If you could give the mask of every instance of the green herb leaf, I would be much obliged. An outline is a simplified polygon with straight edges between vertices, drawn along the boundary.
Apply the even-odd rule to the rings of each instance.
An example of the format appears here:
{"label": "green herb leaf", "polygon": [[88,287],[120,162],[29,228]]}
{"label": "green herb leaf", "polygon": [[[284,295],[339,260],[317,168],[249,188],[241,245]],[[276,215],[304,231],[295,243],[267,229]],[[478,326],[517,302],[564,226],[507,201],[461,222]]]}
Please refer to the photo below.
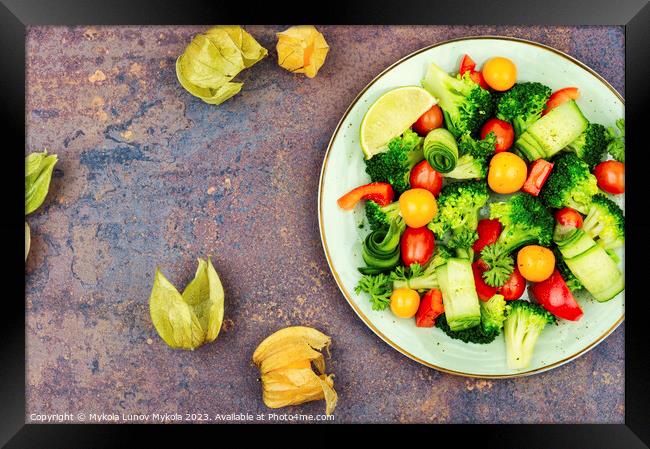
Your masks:
{"label": "green herb leaf", "polygon": [[33,153],[27,156],[25,160],[25,215],[32,213],[43,203],[48,192],[52,174],[54,167],[58,160],[56,155],[47,156],[47,151],[40,153]]}
{"label": "green herb leaf", "polygon": [[164,276],[157,268],[150,300],[150,314],[155,328],[162,339],[172,348],[188,349],[192,350],[204,344],[215,340],[222,325],[224,309],[224,291],[217,274],[208,257],[207,262],[199,259],[195,277],[187,286],[181,295],[178,291]]}

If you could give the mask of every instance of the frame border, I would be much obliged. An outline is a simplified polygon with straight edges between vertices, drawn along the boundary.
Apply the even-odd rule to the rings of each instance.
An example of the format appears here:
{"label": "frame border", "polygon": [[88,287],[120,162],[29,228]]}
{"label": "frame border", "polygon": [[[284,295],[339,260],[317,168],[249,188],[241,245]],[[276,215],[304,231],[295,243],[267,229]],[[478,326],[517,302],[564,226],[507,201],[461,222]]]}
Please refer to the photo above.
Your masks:
{"label": "frame border", "polygon": [[[642,290],[643,269],[647,266],[646,254],[650,253],[650,222],[643,208],[647,202],[643,168],[650,160],[639,130],[644,125],[645,111],[650,101],[650,63],[647,57],[650,38],[650,7],[647,0],[630,0],[614,3],[607,0],[577,1],[548,0],[544,2],[503,0],[498,3],[475,0],[462,0],[462,8],[457,0],[437,0],[434,7],[424,0],[400,2],[398,10],[393,3],[364,0],[342,6],[325,8],[309,17],[302,10],[281,8],[271,2],[261,5],[253,1],[242,12],[241,5],[215,1],[194,0],[190,9],[187,2],[161,3],[150,0],[119,0],[90,3],[79,0],[40,1],[32,0],[2,0],[0,4],[0,54],[3,64],[3,88],[0,93],[3,135],[11,165],[21,166],[24,157],[14,149],[25,145],[25,32],[27,26],[88,24],[105,25],[199,24],[209,22],[284,23],[331,23],[354,24],[364,23],[441,24],[473,25],[477,24],[616,25],[625,27],[626,63],[626,120],[628,124],[627,145],[638,149],[628,164],[630,192],[625,199],[633,207],[627,207],[628,239],[635,242],[626,251],[626,340],[626,392],[624,425],[479,425],[463,429],[463,443],[478,442],[484,446],[540,448],[556,447],[625,448],[647,448],[650,441],[650,390],[647,379],[650,368],[647,328],[647,293]],[[109,447],[137,441],[136,435],[145,436],[150,445],[152,435],[169,439],[172,430],[188,431],[191,427],[151,425],[146,426],[60,425],[25,424],[25,308],[18,298],[24,295],[24,277],[18,271],[23,258],[23,206],[20,201],[21,172],[9,170],[1,180],[4,194],[5,218],[0,224],[8,248],[4,275],[7,292],[4,303],[3,344],[0,354],[0,444],[6,447]],[[440,425],[436,427],[436,440],[442,434],[458,439],[457,426]],[[430,439],[432,433],[427,426],[409,426],[408,433]],[[193,426],[189,436],[193,439],[215,427]],[[262,437],[273,438],[283,426],[267,426]],[[373,426],[372,433],[381,438],[388,426]],[[248,430],[240,426],[229,426],[228,430]]]}

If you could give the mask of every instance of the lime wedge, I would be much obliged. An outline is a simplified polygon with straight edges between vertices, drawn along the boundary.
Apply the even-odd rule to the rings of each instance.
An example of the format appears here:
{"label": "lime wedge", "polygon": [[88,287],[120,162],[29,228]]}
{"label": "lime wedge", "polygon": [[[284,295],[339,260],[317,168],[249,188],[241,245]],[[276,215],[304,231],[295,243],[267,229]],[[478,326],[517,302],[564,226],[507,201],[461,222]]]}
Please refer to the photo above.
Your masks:
{"label": "lime wedge", "polygon": [[360,129],[360,143],[366,159],[370,159],[373,155],[385,151],[390,140],[400,135],[410,127],[424,113],[437,103],[436,99],[426,90],[418,86],[407,86],[390,90],[379,97],[370,107],[363,118]]}

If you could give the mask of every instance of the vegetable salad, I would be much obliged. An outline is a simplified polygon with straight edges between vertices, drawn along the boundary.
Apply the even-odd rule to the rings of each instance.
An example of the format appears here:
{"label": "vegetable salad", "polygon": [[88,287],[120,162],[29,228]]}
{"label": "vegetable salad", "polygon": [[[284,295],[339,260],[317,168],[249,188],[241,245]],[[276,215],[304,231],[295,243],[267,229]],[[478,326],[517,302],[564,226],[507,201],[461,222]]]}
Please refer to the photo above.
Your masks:
{"label": "vegetable salad", "polygon": [[[450,75],[432,62],[422,81],[422,87],[398,88],[383,95],[370,108],[361,125],[362,147],[367,173],[372,183],[357,187],[337,200],[342,209],[351,210],[362,202],[370,231],[363,239],[361,276],[355,292],[366,295],[376,311],[390,310],[399,319],[413,319],[416,327],[436,327],[449,337],[471,344],[487,344],[504,334],[508,368],[525,369],[532,360],[536,341],[547,325],[582,319],[583,311],[572,293],[583,288],[598,302],[609,301],[625,289],[615,249],[625,245],[624,215],[611,196],[624,194],[624,119],[616,119],[616,129],[588,121],[578,105],[579,87],[566,87],[555,92],[540,82],[518,82],[516,65],[506,57],[494,57],[484,62],[481,71],[469,55],[462,56],[458,72]],[[397,126],[375,126],[379,123],[412,123],[396,133]],[[398,96],[408,94],[414,105],[411,111]],[[521,299],[528,284],[530,300]]]}

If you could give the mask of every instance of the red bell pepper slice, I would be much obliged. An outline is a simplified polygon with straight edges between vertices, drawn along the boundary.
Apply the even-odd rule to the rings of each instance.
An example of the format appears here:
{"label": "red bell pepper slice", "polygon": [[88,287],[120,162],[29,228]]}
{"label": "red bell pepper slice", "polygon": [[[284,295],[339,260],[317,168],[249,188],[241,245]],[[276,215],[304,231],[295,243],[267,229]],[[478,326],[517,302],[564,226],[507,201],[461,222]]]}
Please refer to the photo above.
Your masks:
{"label": "red bell pepper slice", "polygon": [[381,206],[385,206],[393,202],[394,196],[394,192],[392,186],[387,183],[378,182],[374,183],[370,183],[356,188],[341,197],[337,200],[337,204],[344,210],[352,210],[360,200],[372,200]]}
{"label": "red bell pepper slice", "polygon": [[461,76],[466,72],[473,72],[476,66],[476,64],[472,58],[469,55],[465,54],[462,59],[460,65],[459,69],[459,73]]}
{"label": "red bell pepper slice", "polygon": [[476,63],[469,55],[465,54],[462,59],[459,68],[459,73],[461,76],[468,72],[470,77],[474,82],[478,84],[484,89],[488,90],[489,87],[482,74],[481,71],[475,71]]}
{"label": "red bell pepper slice", "polygon": [[547,280],[532,284],[529,290],[542,307],[557,317],[573,321],[577,321],[583,316],[583,312],[576,300],[557,269],[555,269],[552,275]]}
{"label": "red bell pepper slice", "polygon": [[551,95],[547,101],[546,107],[542,113],[542,116],[546,114],[551,110],[561,104],[570,100],[577,100],[579,97],[579,89],[576,87],[568,87],[559,90],[555,92]]}
{"label": "red bell pepper slice", "polygon": [[430,289],[423,297],[420,302],[420,304],[415,316],[416,324],[417,327],[433,327],[435,323],[435,319],[444,312],[444,308],[441,291],[437,289]]}
{"label": "red bell pepper slice", "polygon": [[543,159],[539,159],[530,164],[528,176],[522,188],[522,190],[534,196],[538,196],[542,188],[550,174],[554,164]]}
{"label": "red bell pepper slice", "polygon": [[485,80],[482,74],[482,72],[478,71],[473,71],[471,72],[470,73],[470,78],[481,87],[486,90],[489,90],[489,86]]}

